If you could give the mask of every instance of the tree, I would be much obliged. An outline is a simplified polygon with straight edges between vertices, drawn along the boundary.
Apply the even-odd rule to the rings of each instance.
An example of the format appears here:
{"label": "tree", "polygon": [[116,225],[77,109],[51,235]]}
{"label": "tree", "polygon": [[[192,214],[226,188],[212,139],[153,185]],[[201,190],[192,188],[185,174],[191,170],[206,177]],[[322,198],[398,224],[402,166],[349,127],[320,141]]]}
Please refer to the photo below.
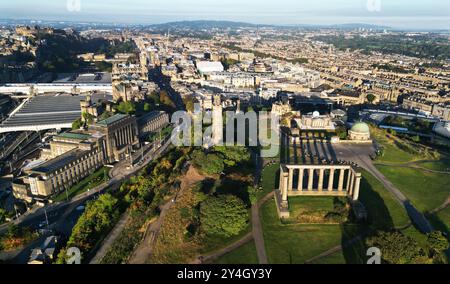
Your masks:
{"label": "tree", "polygon": [[336,129],[336,135],[342,140],[343,140],[347,139],[348,135],[347,130],[344,126],[338,126]]}
{"label": "tree", "polygon": [[166,91],[164,91],[164,90],[160,92],[160,100],[161,104],[162,104],[170,108],[175,108],[175,104],[174,103]]}
{"label": "tree", "polygon": [[132,102],[121,102],[117,107],[117,111],[124,114],[132,114],[136,112],[136,108],[134,103]]}
{"label": "tree", "polygon": [[143,108],[145,112],[150,112],[152,108],[150,104],[146,102],[147,103],[145,103]]}
{"label": "tree", "polygon": [[443,233],[439,231],[435,231],[427,235],[428,236],[427,241],[430,247],[434,252],[435,253],[440,254],[442,253],[449,248],[449,243],[447,239],[443,234]]}
{"label": "tree", "polygon": [[193,113],[194,111],[194,99],[192,95],[188,95],[188,96],[183,97],[183,102],[185,105],[187,111]]}
{"label": "tree", "polygon": [[88,202],[84,213],[83,213],[74,227],[66,247],[70,247],[74,246],[79,248],[84,255],[90,252],[97,242],[99,237],[106,233],[111,227],[118,217],[118,213],[117,209],[118,199],[109,194],[102,194],[97,200]]}
{"label": "tree", "polygon": [[221,154],[222,155],[224,159],[224,163],[229,166],[233,166],[237,164],[238,163],[249,161],[251,157],[250,153],[247,148],[243,147],[236,147],[238,146],[233,147],[217,146],[215,148],[214,146],[214,151]]}
{"label": "tree", "polygon": [[367,240],[367,245],[370,247],[376,247],[380,249],[382,254],[381,257],[384,262],[390,264],[421,264],[430,263],[430,260],[427,255],[425,251],[415,240],[408,236],[403,235],[401,232],[394,231],[396,232],[380,232],[373,237]]}
{"label": "tree", "polygon": [[83,112],[82,115],[83,118],[86,123],[90,125],[91,124],[92,124],[94,120],[94,116],[86,112]]}
{"label": "tree", "polygon": [[15,224],[10,224],[8,227],[7,234],[6,234],[8,238],[14,238],[18,237],[22,234],[21,230],[19,226]]}
{"label": "tree", "polygon": [[72,128],[73,130],[77,130],[81,128],[83,125],[83,123],[80,117],[79,119],[75,120],[72,124]]}
{"label": "tree", "polygon": [[201,229],[206,233],[212,235],[218,235],[228,237],[238,235],[247,226],[248,218],[248,212],[243,201],[237,197],[232,195],[223,195],[216,197],[208,197],[200,206],[200,215]]}
{"label": "tree", "polygon": [[0,209],[0,224],[4,223],[6,220],[7,215],[7,211],[1,208]]}
{"label": "tree", "polygon": [[375,101],[376,97],[374,94],[368,94],[366,98],[369,103],[371,104]]}
{"label": "tree", "polygon": [[224,163],[221,157],[216,154],[210,153],[212,154],[206,154],[201,150],[197,150],[193,152],[192,156],[192,160],[194,164],[195,167],[204,173],[212,175],[221,173],[224,169]]}

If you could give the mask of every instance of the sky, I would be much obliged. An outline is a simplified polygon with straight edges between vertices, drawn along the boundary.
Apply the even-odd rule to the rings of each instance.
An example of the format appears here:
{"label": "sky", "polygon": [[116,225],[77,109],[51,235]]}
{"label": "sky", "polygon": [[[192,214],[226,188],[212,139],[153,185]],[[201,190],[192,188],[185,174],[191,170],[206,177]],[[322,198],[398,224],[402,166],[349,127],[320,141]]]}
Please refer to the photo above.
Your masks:
{"label": "sky", "polygon": [[258,24],[275,24],[284,25],[307,24],[315,25],[322,24],[366,23],[401,28],[428,29],[450,29],[450,0],[124,0],[1,0],[0,5],[0,18],[7,19],[22,19],[91,22],[150,24],[184,20],[224,20],[241,21]]}

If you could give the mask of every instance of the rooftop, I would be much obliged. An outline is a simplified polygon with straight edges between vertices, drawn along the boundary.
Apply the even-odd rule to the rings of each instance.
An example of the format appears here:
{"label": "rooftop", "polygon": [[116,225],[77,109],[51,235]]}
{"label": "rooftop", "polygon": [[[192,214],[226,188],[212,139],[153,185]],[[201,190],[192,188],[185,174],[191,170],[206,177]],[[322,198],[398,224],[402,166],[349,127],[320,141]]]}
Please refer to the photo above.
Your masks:
{"label": "rooftop", "polygon": [[89,151],[85,151],[77,149],[74,149],[61,155],[44,163],[40,165],[35,168],[31,169],[32,172],[40,173],[44,173],[45,174],[54,172],[72,162],[76,160],[80,157],[84,155],[84,154]]}
{"label": "rooftop", "polygon": [[358,122],[354,124],[350,130],[353,132],[360,133],[370,133],[370,131],[369,127],[366,123],[362,122]]}
{"label": "rooftop", "polygon": [[107,126],[112,124],[125,118],[129,116],[125,114],[116,114],[113,116],[98,122],[97,125],[103,126]]}
{"label": "rooftop", "polygon": [[[26,103],[16,112],[4,121],[0,126],[0,130],[9,131],[26,131],[24,130],[35,131],[37,127],[42,126],[42,127],[46,126],[47,129],[58,128],[62,126],[70,128],[72,122],[81,117],[81,112],[80,101],[86,99],[86,96],[59,95],[40,95],[32,98]],[[110,95],[96,94],[91,96],[93,103],[97,102],[101,100],[108,100]],[[10,130],[15,128],[21,128],[17,130]]]}

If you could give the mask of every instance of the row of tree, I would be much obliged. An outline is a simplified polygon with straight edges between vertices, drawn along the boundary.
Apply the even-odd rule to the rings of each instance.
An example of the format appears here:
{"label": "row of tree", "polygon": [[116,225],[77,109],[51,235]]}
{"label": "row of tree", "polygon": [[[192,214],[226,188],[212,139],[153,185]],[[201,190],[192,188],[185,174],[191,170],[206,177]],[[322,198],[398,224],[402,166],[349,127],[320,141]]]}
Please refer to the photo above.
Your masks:
{"label": "row of tree", "polygon": [[381,251],[381,258],[384,263],[389,264],[440,264],[447,263],[445,253],[449,246],[448,240],[442,232],[438,231],[433,232],[427,235],[427,239],[424,244],[420,244],[414,239],[398,231],[393,231],[391,232],[380,232],[366,241],[368,247],[378,247]]}

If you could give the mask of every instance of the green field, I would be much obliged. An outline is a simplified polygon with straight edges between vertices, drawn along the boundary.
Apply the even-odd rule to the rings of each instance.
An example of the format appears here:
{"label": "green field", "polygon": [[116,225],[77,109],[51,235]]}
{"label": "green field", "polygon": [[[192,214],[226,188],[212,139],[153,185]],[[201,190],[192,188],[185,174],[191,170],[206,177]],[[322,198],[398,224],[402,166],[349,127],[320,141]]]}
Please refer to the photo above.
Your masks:
{"label": "green field", "polygon": [[258,261],[256,249],[254,242],[255,241],[251,241],[235,250],[224,255],[213,262],[215,264],[258,264]]}
{"label": "green field", "polygon": [[340,225],[312,225],[290,224],[284,224],[279,220],[274,200],[271,200],[261,207],[261,217],[266,248],[266,252],[268,256],[269,263],[276,264],[287,264],[294,263],[299,264],[303,263],[309,259],[320,254],[329,249],[340,244],[342,239],[342,235]]}
{"label": "green field", "polygon": [[432,224],[435,229],[439,230],[448,234],[450,229],[450,206],[443,210],[430,216],[427,216],[428,219]]}
{"label": "green field", "polygon": [[434,209],[443,204],[450,195],[450,174],[443,174],[426,172],[418,169],[395,167],[377,165],[377,168],[401,191],[406,195],[419,210],[426,212]]}
{"label": "green field", "polygon": [[108,175],[110,168],[106,167],[102,167],[78,183],[73,186],[68,190],[61,193],[53,198],[52,197],[53,202],[58,202],[66,200],[68,196],[69,200],[78,195],[85,192],[89,189],[93,189],[109,179]]}
{"label": "green field", "polygon": [[[261,209],[261,216],[267,254],[269,259],[269,263],[302,263],[338,245],[345,244],[355,237],[367,232],[366,226],[348,224],[344,225],[334,224],[300,224],[292,222],[283,222],[279,220],[274,202],[270,199]],[[365,206],[368,212],[369,225],[373,229],[390,229],[404,226],[409,223],[409,219],[402,205],[384,188],[382,184],[368,173],[363,172],[363,177],[360,194],[360,200]],[[307,211],[329,211],[333,209],[333,197],[290,197],[289,202],[291,216]],[[313,263],[363,263],[365,259],[365,248],[364,241],[358,241],[352,245],[344,247],[343,251],[337,252]]]}
{"label": "green field", "polygon": [[420,162],[416,165],[432,170],[439,171],[445,171],[450,172],[450,160],[448,159],[441,159],[441,160],[430,162]]}
{"label": "green field", "polygon": [[346,264],[346,260],[344,255],[342,251],[339,251],[337,252],[312,262],[312,264]]}
{"label": "green field", "polygon": [[395,227],[401,227],[407,225],[410,220],[405,209],[394,197],[391,193],[387,191],[381,183],[377,179],[367,172],[363,170],[363,178],[361,184],[359,200],[364,204],[368,212],[368,219],[369,225],[375,229],[384,228],[389,229]]}
{"label": "green field", "polygon": [[279,176],[280,164],[276,163],[276,164],[266,166],[262,171],[261,180],[262,191],[258,192],[257,197],[259,199],[260,199],[272,191],[274,191],[277,187],[278,189],[278,180]]}
{"label": "green field", "polygon": [[384,151],[384,155],[382,157],[378,157],[377,162],[384,163],[405,163],[417,160],[419,160],[421,157],[404,151],[398,147],[395,143],[395,138],[393,139],[387,136],[386,132],[384,130],[374,127],[370,127],[371,135],[379,144],[383,146]]}
{"label": "green field", "polygon": [[203,246],[200,250],[201,253],[206,254],[214,252],[223,248],[241,239],[247,234],[252,231],[251,230],[251,226],[249,225],[237,235],[229,237],[219,236],[209,236],[207,235],[203,237],[202,242]]}
{"label": "green field", "polygon": [[320,196],[315,197],[307,196],[302,196],[300,197],[289,197],[289,209],[291,214],[293,218],[302,212],[309,211],[324,211],[328,212],[333,210],[334,206],[334,197]]}

